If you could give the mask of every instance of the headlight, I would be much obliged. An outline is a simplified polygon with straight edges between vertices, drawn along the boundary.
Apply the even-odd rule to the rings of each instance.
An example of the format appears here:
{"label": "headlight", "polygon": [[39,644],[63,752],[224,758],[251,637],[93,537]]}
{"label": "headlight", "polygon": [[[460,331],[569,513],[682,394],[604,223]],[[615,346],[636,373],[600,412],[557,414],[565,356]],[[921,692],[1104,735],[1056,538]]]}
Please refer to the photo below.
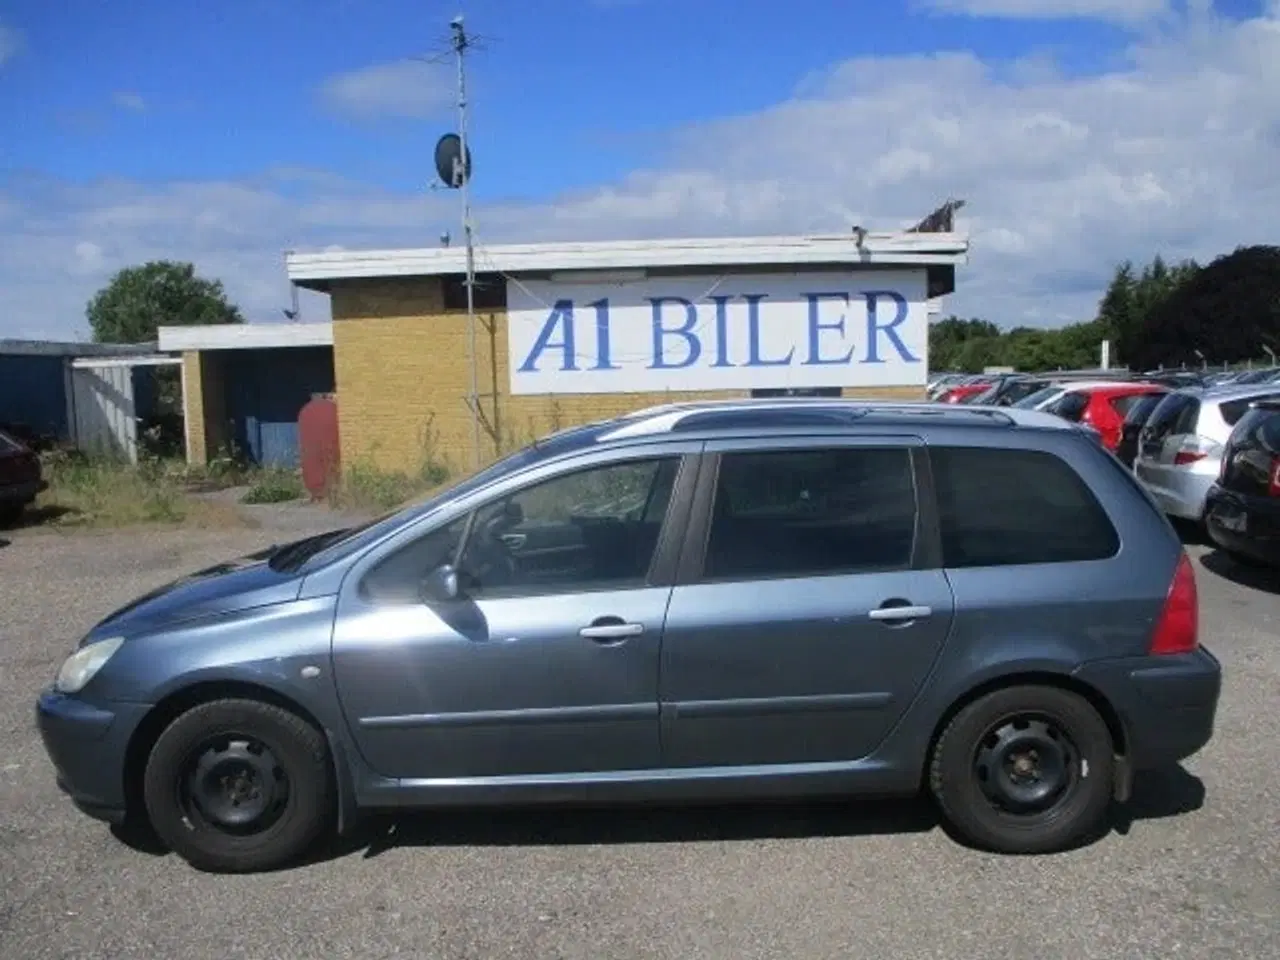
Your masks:
{"label": "headlight", "polygon": [[112,637],[88,645],[80,649],[67,658],[58,672],[54,687],[61,693],[75,693],[80,691],[100,670],[124,642],[124,637]]}

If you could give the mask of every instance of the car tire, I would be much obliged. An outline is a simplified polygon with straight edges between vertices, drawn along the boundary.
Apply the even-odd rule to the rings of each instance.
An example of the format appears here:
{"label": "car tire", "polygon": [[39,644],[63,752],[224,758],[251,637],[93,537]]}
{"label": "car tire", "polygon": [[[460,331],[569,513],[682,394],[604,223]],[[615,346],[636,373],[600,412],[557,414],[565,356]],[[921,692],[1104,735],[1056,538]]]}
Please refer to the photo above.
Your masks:
{"label": "car tire", "polygon": [[195,867],[213,872],[238,873],[275,869],[293,862],[325,832],[332,821],[336,794],[332,765],[324,734],[300,716],[280,707],[251,699],[224,699],[199,705],[178,716],[156,739],[144,772],[143,792],[145,807],[155,833],[161,841]]}
{"label": "car tire", "polygon": [[929,785],[943,818],[960,838],[980,848],[1007,854],[1047,853],[1072,848],[1086,841],[1101,829],[1113,794],[1114,745],[1105,721],[1087,700],[1073,692],[1050,686],[1028,685],[996,690],[963,707],[942,731],[931,756]]}
{"label": "car tire", "polygon": [[16,525],[21,518],[25,510],[25,504],[17,504],[7,503],[5,504],[0,504],[0,529],[8,528]]}

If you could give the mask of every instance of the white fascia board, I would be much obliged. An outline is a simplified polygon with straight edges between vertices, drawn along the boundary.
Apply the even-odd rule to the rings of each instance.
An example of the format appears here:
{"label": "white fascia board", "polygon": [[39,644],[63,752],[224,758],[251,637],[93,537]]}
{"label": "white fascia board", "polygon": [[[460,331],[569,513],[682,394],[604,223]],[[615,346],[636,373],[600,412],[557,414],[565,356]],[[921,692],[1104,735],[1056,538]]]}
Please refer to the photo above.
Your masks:
{"label": "white fascia board", "polygon": [[332,323],[310,323],[270,323],[224,324],[197,326],[163,326],[159,328],[160,349],[167,352],[186,351],[333,346]]}
{"label": "white fascia board", "polygon": [[[633,270],[675,268],[810,265],[921,266],[962,264],[966,261],[969,239],[959,234],[887,233],[866,235],[860,246],[853,235],[802,237],[737,238],[482,246],[475,250],[478,271],[521,274],[584,270]],[[297,283],[377,277],[424,276],[465,273],[466,248],[452,247],[289,254],[285,260],[290,281]]]}

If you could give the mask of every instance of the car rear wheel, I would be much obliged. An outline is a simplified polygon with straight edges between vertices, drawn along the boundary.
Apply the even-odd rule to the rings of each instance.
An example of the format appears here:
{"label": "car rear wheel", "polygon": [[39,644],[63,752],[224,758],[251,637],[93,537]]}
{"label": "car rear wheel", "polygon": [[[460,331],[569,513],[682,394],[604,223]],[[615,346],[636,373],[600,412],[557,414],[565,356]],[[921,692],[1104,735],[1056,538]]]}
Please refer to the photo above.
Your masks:
{"label": "car rear wheel", "polygon": [[195,867],[218,872],[244,872],[273,869],[297,859],[331,823],[335,795],[331,763],[324,735],[300,716],[276,706],[248,699],[224,699],[196,706],[175,719],[158,737],[145,768],[143,790],[147,813],[158,838]]}
{"label": "car rear wheel", "polygon": [[1088,701],[1072,692],[1049,686],[1021,686],[998,690],[974,701],[958,712],[939,737],[930,764],[930,788],[946,821],[964,840],[995,852],[1020,854],[1047,853],[1076,846],[1100,830],[1111,798],[1114,773],[1114,747],[1107,725]]}

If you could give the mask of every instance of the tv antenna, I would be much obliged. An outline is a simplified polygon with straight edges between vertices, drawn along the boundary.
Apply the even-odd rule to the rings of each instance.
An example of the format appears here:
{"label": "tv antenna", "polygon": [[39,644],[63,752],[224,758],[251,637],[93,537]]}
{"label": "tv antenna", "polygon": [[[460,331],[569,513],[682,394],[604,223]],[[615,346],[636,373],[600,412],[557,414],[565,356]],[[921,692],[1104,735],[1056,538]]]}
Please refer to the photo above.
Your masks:
{"label": "tv antenna", "polygon": [[468,141],[468,109],[466,79],[466,54],[475,42],[466,32],[463,15],[459,14],[451,20],[451,46],[457,69],[457,94],[458,132],[441,135],[435,147],[434,160],[436,171],[442,184],[448,188],[458,190],[461,198],[463,235],[465,244],[465,286],[468,336],[468,357],[470,372],[470,390],[467,400],[472,419],[473,446],[473,467],[480,466],[480,423],[476,318],[475,311],[475,272],[473,230],[469,187],[472,170],[472,161]]}

